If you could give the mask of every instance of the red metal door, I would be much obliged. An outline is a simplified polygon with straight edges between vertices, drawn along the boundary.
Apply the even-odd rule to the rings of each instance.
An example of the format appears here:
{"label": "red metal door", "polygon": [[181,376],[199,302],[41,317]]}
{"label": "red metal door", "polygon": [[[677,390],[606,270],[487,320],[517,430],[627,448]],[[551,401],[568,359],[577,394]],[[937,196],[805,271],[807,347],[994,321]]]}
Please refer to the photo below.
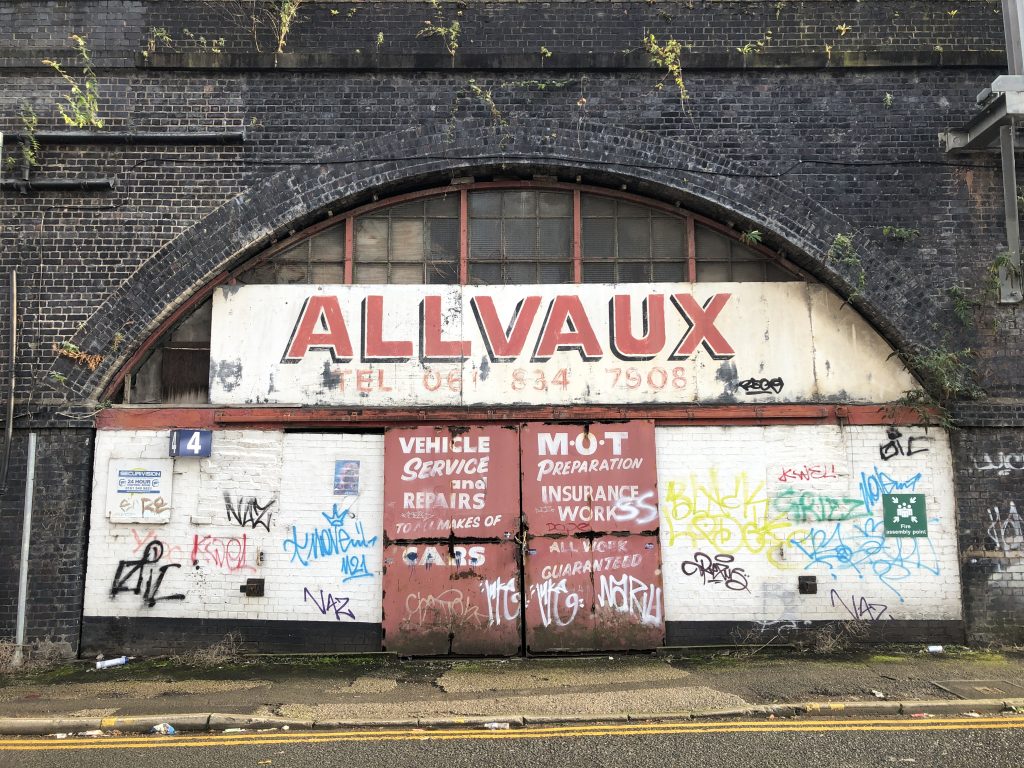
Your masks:
{"label": "red metal door", "polygon": [[664,641],[664,626],[658,529],[659,521],[653,421],[633,421],[624,423],[572,425],[528,424],[521,429],[522,502],[525,533],[524,586],[527,648],[528,652],[638,649],[656,647]]}
{"label": "red metal door", "polygon": [[389,430],[385,435],[384,508],[385,535],[383,621],[385,650],[411,655],[466,654],[512,655],[521,651],[521,585],[515,540],[520,530],[519,471],[519,444],[516,426],[447,426]]}

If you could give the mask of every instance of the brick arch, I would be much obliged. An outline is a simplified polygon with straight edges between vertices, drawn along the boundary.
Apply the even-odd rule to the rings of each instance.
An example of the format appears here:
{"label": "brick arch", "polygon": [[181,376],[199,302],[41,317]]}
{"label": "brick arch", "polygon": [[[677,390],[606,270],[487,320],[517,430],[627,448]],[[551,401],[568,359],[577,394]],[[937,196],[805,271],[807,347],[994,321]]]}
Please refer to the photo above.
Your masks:
{"label": "brick arch", "polygon": [[[845,296],[854,293],[855,275],[837,269],[826,255],[836,233],[851,231],[843,219],[782,181],[752,174],[740,163],[688,143],[650,133],[623,129],[592,121],[532,121],[528,124],[496,128],[492,123],[467,120],[444,132],[417,128],[354,145],[318,158],[319,164],[292,167],[265,178],[227,202],[153,254],[103,304],[71,341],[86,352],[120,348],[122,354],[106,356],[94,372],[57,358],[52,369],[64,376],[70,396],[98,401],[134,354],[167,320],[211,288],[227,270],[259,252],[277,238],[322,218],[327,210],[338,212],[366,201],[374,194],[381,196],[483,170],[528,169],[536,173],[580,174],[593,183],[626,184],[632,192],[678,202],[693,211],[764,231],[768,243],[785,248],[790,259]],[[858,298],[857,307],[891,342],[900,335],[866,299]],[[132,334],[117,345],[113,338],[131,320]]]}

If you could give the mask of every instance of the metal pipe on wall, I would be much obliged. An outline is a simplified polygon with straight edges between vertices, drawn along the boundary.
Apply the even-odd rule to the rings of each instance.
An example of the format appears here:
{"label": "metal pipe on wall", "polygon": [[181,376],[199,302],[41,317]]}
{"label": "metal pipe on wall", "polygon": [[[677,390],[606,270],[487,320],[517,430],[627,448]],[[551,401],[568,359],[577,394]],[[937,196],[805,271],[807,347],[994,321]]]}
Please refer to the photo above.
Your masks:
{"label": "metal pipe on wall", "polygon": [[13,435],[14,402],[15,394],[17,322],[17,269],[12,267],[10,281],[10,314],[9,383],[7,397],[4,452],[2,471],[0,471],[0,490],[6,491]]}
{"label": "metal pipe on wall", "polygon": [[23,661],[26,629],[26,607],[28,591],[28,570],[30,549],[36,449],[36,432],[30,432],[28,440],[27,466],[23,515],[22,542],[19,569],[19,580],[15,642],[16,646],[12,662],[14,666],[20,666]]}

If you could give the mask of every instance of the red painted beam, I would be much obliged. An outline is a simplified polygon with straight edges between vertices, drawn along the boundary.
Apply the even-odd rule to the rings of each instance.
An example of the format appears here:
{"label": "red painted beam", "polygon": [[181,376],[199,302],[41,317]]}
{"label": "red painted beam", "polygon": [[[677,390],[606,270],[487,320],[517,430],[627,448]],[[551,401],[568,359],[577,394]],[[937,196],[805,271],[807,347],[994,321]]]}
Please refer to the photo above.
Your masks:
{"label": "red painted beam", "polygon": [[295,426],[337,429],[348,424],[368,428],[446,422],[477,423],[544,420],[569,422],[637,419],[654,419],[659,425],[730,426],[786,424],[912,425],[925,423],[919,413],[911,408],[874,405],[851,405],[737,404],[701,406],[555,406],[446,409],[365,409],[273,406],[226,408],[212,407],[113,407],[98,413],[96,421],[97,429],[155,429],[188,428],[219,429],[243,428],[272,430]]}

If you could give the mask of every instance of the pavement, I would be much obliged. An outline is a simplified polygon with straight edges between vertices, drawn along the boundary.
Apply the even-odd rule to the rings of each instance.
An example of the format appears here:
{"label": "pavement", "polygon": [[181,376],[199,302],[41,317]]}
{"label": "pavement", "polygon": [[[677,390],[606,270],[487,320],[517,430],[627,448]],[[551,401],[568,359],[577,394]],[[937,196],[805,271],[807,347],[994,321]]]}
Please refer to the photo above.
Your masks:
{"label": "pavement", "polygon": [[166,722],[179,731],[203,731],[402,726],[433,727],[474,725],[501,728],[534,724],[689,719],[705,717],[783,717],[803,714],[923,716],[1024,711],[1024,652],[995,653],[948,647],[942,654],[930,654],[921,647],[900,646],[825,657],[778,649],[741,650],[664,649],[655,654],[607,655],[549,658],[404,660],[387,654],[353,656],[243,657],[220,659],[198,665],[178,659],[134,659],[125,666],[96,671],[92,661],[0,678],[0,734],[13,735],[147,732],[155,725]]}

